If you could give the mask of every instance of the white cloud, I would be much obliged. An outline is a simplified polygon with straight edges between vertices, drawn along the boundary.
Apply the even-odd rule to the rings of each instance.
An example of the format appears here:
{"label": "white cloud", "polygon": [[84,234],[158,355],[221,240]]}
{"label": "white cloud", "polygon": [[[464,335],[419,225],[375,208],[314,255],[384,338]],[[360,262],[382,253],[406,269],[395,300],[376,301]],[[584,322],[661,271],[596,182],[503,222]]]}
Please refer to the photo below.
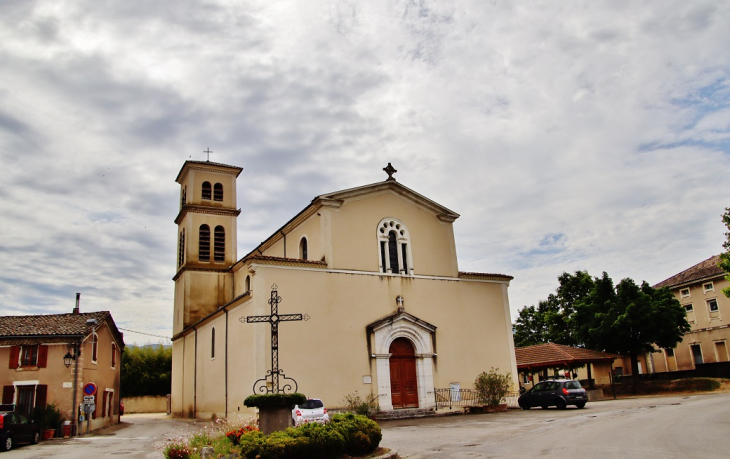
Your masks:
{"label": "white cloud", "polygon": [[212,160],[244,166],[238,200],[246,217],[239,222],[239,256],[246,253],[319,194],[382,180],[381,167],[392,161],[401,182],[463,215],[455,224],[461,270],[514,274],[510,290],[512,309],[537,302],[555,289],[559,273],[581,269],[655,283],[721,250],[723,208],[730,205],[725,184],[730,167],[730,58],[725,49],[730,39],[730,3],[717,1],[642,3],[615,1],[530,2],[340,1],[298,2],[240,1],[118,2],[25,0],[0,3],[0,212],[4,237],[0,244],[0,314],[67,311],[73,307],[75,291],[82,291],[82,309],[109,309],[123,328],[170,335],[177,190],[173,179],[186,158],[202,159],[205,147],[213,150]]}

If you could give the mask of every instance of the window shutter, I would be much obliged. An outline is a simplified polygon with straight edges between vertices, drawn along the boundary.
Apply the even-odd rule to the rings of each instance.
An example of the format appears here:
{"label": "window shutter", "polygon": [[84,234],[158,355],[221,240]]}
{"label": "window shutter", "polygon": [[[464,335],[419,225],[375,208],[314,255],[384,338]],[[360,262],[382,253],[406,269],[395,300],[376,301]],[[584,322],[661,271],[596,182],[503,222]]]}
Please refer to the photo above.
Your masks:
{"label": "window shutter", "polygon": [[40,345],[38,351],[38,359],[37,366],[40,368],[45,368],[47,365],[48,346],[46,345]]}
{"label": "window shutter", "polygon": [[10,352],[9,367],[11,369],[17,369],[19,365],[20,347],[21,346],[11,346]]}
{"label": "window shutter", "polygon": [[106,390],[103,395],[103,400],[101,418],[106,417],[107,413],[106,413],[108,394],[109,394]]}
{"label": "window shutter", "polygon": [[98,390],[97,392],[94,396],[94,405],[95,409],[94,410],[91,414],[91,417],[92,419],[96,419],[96,415],[98,410]]}
{"label": "window shutter", "polygon": [[47,402],[47,385],[38,385],[36,388],[36,396],[35,407],[45,407]]}
{"label": "window shutter", "polygon": [[13,403],[14,395],[14,390],[15,390],[14,386],[10,385],[11,386],[4,386],[3,389],[2,403],[5,404],[11,404]]}

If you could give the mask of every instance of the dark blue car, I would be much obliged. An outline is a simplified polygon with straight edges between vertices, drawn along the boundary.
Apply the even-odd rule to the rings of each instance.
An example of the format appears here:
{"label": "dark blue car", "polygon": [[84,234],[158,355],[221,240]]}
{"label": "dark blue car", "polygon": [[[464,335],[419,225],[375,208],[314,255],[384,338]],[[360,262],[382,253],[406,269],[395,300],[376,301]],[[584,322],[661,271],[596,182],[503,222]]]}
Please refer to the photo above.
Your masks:
{"label": "dark blue car", "polygon": [[574,405],[580,408],[584,408],[588,400],[586,391],[581,387],[580,382],[573,380],[546,380],[539,383],[519,397],[518,402],[519,406],[524,410],[539,406],[546,410],[550,406],[555,406],[559,409],[565,409],[567,405]]}
{"label": "dark blue car", "polygon": [[28,443],[37,444],[40,439],[40,430],[38,426],[28,419],[25,415],[11,411],[2,409],[3,407],[7,409],[8,405],[2,405],[0,408],[0,451],[7,451],[13,448],[16,443]]}

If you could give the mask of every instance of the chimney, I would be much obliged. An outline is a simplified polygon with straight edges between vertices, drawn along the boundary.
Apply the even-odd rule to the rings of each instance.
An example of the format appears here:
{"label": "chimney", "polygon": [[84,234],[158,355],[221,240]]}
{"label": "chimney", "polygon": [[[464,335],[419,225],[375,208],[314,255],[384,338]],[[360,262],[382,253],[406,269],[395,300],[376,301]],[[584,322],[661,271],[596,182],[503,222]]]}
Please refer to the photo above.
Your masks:
{"label": "chimney", "polygon": [[73,310],[73,314],[79,314],[80,312],[79,306],[80,300],[80,293],[76,293],[76,304],[74,309]]}

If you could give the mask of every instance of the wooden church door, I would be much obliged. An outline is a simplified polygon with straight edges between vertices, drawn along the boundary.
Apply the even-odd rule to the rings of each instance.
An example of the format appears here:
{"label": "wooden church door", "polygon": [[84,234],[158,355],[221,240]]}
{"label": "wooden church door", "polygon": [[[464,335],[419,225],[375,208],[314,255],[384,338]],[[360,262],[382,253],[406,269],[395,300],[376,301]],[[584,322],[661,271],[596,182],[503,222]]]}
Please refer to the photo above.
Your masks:
{"label": "wooden church door", "polygon": [[390,345],[389,352],[391,353],[390,362],[390,377],[392,402],[393,408],[418,408],[418,390],[416,369],[415,352],[414,348],[410,341],[404,338],[398,338]]}

